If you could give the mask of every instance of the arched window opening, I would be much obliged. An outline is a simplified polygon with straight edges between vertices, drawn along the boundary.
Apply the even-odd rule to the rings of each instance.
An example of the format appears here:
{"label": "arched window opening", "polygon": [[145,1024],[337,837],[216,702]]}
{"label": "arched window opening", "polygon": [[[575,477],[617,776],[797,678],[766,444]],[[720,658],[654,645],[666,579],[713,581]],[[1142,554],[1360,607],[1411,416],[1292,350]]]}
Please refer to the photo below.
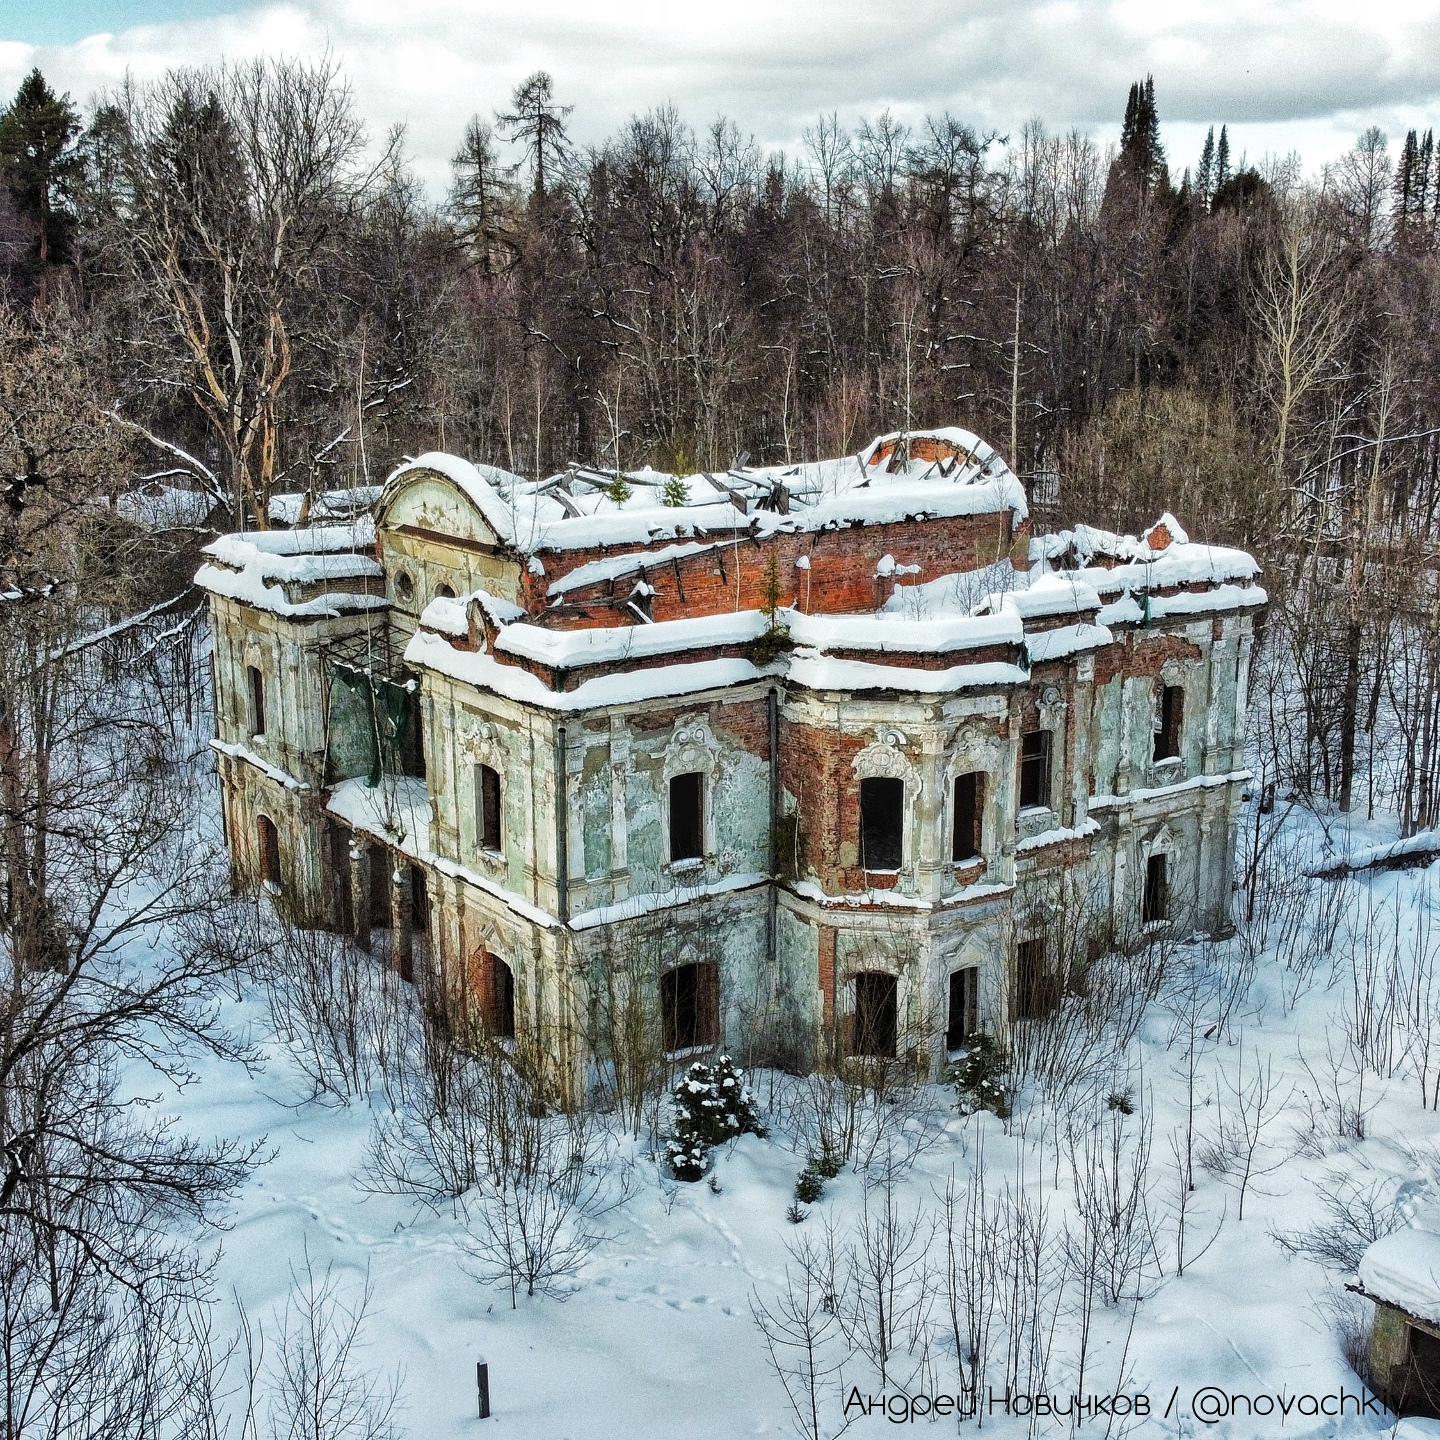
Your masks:
{"label": "arched window opening", "polygon": [[441,583],[435,587],[434,597],[451,600],[456,599],[456,593],[452,586],[446,583]]}
{"label": "arched window opening", "polygon": [[480,849],[499,854],[502,850],[501,799],[501,785],[499,773],[491,766],[482,764],[477,767],[475,782],[476,833]]}
{"label": "arched window opening", "polygon": [[981,852],[984,793],[984,774],[972,772],[958,776],[955,781],[952,847],[952,860],[957,863],[979,857]]}
{"label": "arched window opening", "polygon": [[412,601],[414,594],[414,584],[410,575],[404,569],[395,573],[394,583],[397,596],[404,602]]}
{"label": "arched window opening", "polygon": [[281,861],[278,832],[276,826],[270,818],[262,814],[257,819],[257,828],[260,856],[261,879],[265,884],[278,888],[281,884]]}
{"label": "arched window opening", "polygon": [[863,869],[873,871],[891,871],[900,869],[903,855],[904,801],[904,782],[898,778],[874,777],[863,779],[860,784],[860,862]]}
{"label": "arched window opening", "polygon": [[677,966],[661,975],[660,984],[663,1038],[666,1052],[717,1045],[719,1034],[718,967],[710,962]]}
{"label": "arched window opening", "polygon": [[686,860],[703,858],[703,809],[704,777],[702,772],[696,771],[673,776],[669,786],[670,816],[670,859],[672,863]]}
{"label": "arched window opening", "polygon": [[502,1039],[514,1039],[516,1031],[516,1013],[514,977],[510,966],[498,956],[491,955],[489,959],[490,967],[490,992],[489,1019],[491,1033],[494,1037]]}
{"label": "arched window opening", "polygon": [[849,1052],[854,1055],[881,1058],[894,1058],[897,1052],[898,1032],[898,981],[896,976],[883,972],[865,972],[854,976],[853,1042]]}
{"label": "arched window opening", "polygon": [[263,735],[266,729],[265,689],[263,674],[257,666],[251,665],[246,667],[246,673],[248,704],[248,725],[251,737]]}

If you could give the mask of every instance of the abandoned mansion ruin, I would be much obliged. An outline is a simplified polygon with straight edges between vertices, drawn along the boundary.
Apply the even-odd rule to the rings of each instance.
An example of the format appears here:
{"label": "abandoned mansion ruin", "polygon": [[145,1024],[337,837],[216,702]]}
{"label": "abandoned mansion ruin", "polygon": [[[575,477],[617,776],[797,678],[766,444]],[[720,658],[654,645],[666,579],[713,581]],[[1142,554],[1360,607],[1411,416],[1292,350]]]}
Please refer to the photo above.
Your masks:
{"label": "abandoned mansion ruin", "polygon": [[[349,520],[221,537],[196,578],[211,595],[220,779],[228,839],[238,877],[262,881],[301,922],[352,934],[572,1077],[597,1050],[601,1011],[629,1004],[671,1053],[718,1044],[807,1064],[821,1054],[902,1056],[932,1071],[975,1029],[998,1030],[1054,1005],[1093,945],[1142,938],[1147,925],[1228,929],[1252,625],[1266,598],[1250,555],[1191,542],[1169,515],[1136,540],[1087,527],[1032,538],[1024,489],[993,449],[963,430],[885,436],[845,459],[681,477],[572,470],[541,483],[437,453],[401,465],[381,490],[321,499]],[[281,497],[276,519],[302,520],[294,497]]]}

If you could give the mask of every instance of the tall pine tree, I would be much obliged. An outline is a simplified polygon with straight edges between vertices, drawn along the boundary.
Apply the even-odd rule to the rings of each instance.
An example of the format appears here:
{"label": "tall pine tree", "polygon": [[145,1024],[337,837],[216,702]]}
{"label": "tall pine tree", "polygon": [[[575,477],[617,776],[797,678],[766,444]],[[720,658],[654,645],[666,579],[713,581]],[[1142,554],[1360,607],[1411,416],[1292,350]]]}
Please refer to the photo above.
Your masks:
{"label": "tall pine tree", "polygon": [[69,261],[74,216],[71,206],[76,188],[83,176],[83,162],[76,144],[81,128],[80,118],[67,96],[55,96],[37,67],[22,82],[11,106],[0,118],[0,173],[20,212],[36,227],[36,255],[40,307],[46,304],[48,267]]}

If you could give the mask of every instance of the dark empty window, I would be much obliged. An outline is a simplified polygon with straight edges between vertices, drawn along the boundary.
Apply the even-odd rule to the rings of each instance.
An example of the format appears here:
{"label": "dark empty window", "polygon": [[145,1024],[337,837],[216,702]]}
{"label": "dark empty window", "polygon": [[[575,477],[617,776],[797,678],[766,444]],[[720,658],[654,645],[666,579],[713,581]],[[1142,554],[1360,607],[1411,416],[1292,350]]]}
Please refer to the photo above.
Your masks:
{"label": "dark empty window", "polygon": [[956,778],[954,792],[954,824],[952,844],[952,859],[957,862],[975,858],[981,854],[982,822],[984,795],[984,776],[979,773],[967,773]]}
{"label": "dark empty window", "polygon": [[392,927],[393,905],[394,867],[390,851],[384,846],[373,844],[368,847],[370,892],[369,897],[369,923],[371,927],[387,929]]}
{"label": "dark empty window", "polygon": [[411,913],[413,931],[424,936],[428,936],[430,925],[430,904],[424,871],[416,866],[411,866],[409,871],[411,894]]}
{"label": "dark empty window", "polygon": [[1143,900],[1142,917],[1144,924],[1168,919],[1169,904],[1167,858],[1166,854],[1154,854],[1147,859]]}
{"label": "dark empty window", "polygon": [[496,1038],[511,1039],[515,1038],[515,1021],[516,1015],[514,977],[510,966],[497,956],[491,955],[489,959],[490,971],[490,1010],[489,1019],[491,1032]]}
{"label": "dark empty window", "polygon": [[479,765],[476,777],[476,831],[481,849],[499,853],[502,848],[501,805],[501,787],[499,773],[489,765]]}
{"label": "dark empty window", "polygon": [[332,904],[331,917],[336,930],[343,934],[349,934],[354,929],[354,915],[351,890],[350,837],[348,832],[331,820],[326,827],[326,846],[329,868],[329,881]]}
{"label": "dark empty window", "polygon": [[672,1052],[699,1046],[709,1046],[718,1043],[718,968],[715,964],[698,963],[679,966],[662,974],[660,981],[661,1014],[665,1050]]}
{"label": "dark empty window", "polygon": [[878,871],[898,870],[902,864],[904,784],[900,779],[876,777],[863,779],[860,786],[860,862],[863,869]]}
{"label": "dark empty window", "polygon": [[897,1052],[898,982],[894,975],[881,972],[864,972],[854,978],[854,994],[855,1004],[852,1055],[893,1058]]}
{"label": "dark empty window", "polygon": [[248,717],[250,735],[260,735],[265,733],[266,725],[265,694],[264,678],[257,666],[246,666],[246,673],[249,711]]}
{"label": "dark empty window", "polygon": [[674,862],[702,858],[704,853],[703,836],[703,773],[689,772],[672,777],[669,786],[670,861]]}
{"label": "dark empty window", "polygon": [[434,597],[451,600],[456,599],[456,592],[449,584],[442,583],[435,586]]}
{"label": "dark empty window", "polygon": [[1184,698],[1183,686],[1166,686],[1162,687],[1154,737],[1154,759],[1159,760],[1178,757],[1181,751],[1181,737],[1183,720]]}
{"label": "dark empty window", "polygon": [[978,970],[975,966],[954,971],[950,974],[947,1016],[946,1047],[952,1050],[962,1047],[978,1028]]}
{"label": "dark empty window", "polygon": [[400,599],[407,602],[413,598],[414,590],[413,582],[409,574],[402,570],[395,575],[395,586],[396,592]]}
{"label": "dark empty window", "polygon": [[1430,1334],[1413,1324],[1406,1324],[1407,1343],[1406,1366],[1391,1373],[1399,1379],[1399,1412],[1422,1416],[1433,1416],[1440,1412],[1440,1338]]}
{"label": "dark empty window", "polygon": [[1022,807],[1049,807],[1051,795],[1051,779],[1052,733],[1048,730],[1037,730],[1022,734],[1020,769],[1020,803]]}
{"label": "dark empty window", "polygon": [[281,860],[277,828],[269,817],[260,814],[257,820],[257,826],[260,854],[261,877],[264,882],[278,887],[281,883]]}
{"label": "dark empty window", "polygon": [[426,778],[426,763],[424,743],[423,711],[418,686],[414,689],[406,689],[404,697],[403,714],[400,721],[400,754],[401,772],[406,776]]}
{"label": "dark empty window", "polygon": [[1059,1001],[1058,984],[1047,968],[1045,939],[1041,937],[1019,942],[1016,948],[1015,981],[1011,1007],[1012,1019],[1018,1020],[1040,1018],[1055,1009]]}

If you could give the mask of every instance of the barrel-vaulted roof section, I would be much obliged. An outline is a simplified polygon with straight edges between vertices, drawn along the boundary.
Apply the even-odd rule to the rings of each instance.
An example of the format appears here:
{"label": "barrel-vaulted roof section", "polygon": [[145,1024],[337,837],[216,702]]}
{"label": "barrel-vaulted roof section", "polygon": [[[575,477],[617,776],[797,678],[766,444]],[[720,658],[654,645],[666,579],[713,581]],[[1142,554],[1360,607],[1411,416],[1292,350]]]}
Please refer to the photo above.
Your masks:
{"label": "barrel-vaulted roof section", "polygon": [[777,532],[803,532],[962,515],[1009,513],[1014,524],[1029,515],[1023,487],[996,451],[970,432],[949,428],[879,438],[858,454],[798,464],[757,467],[738,465],[728,470],[677,476],[646,469],[616,474],[576,466],[540,482],[434,451],[407,462],[390,475],[377,511],[380,529],[410,526],[441,534],[458,525],[464,538],[493,540],[529,556],[597,547],[644,547],[676,541],[733,539],[737,533],[761,536]]}

